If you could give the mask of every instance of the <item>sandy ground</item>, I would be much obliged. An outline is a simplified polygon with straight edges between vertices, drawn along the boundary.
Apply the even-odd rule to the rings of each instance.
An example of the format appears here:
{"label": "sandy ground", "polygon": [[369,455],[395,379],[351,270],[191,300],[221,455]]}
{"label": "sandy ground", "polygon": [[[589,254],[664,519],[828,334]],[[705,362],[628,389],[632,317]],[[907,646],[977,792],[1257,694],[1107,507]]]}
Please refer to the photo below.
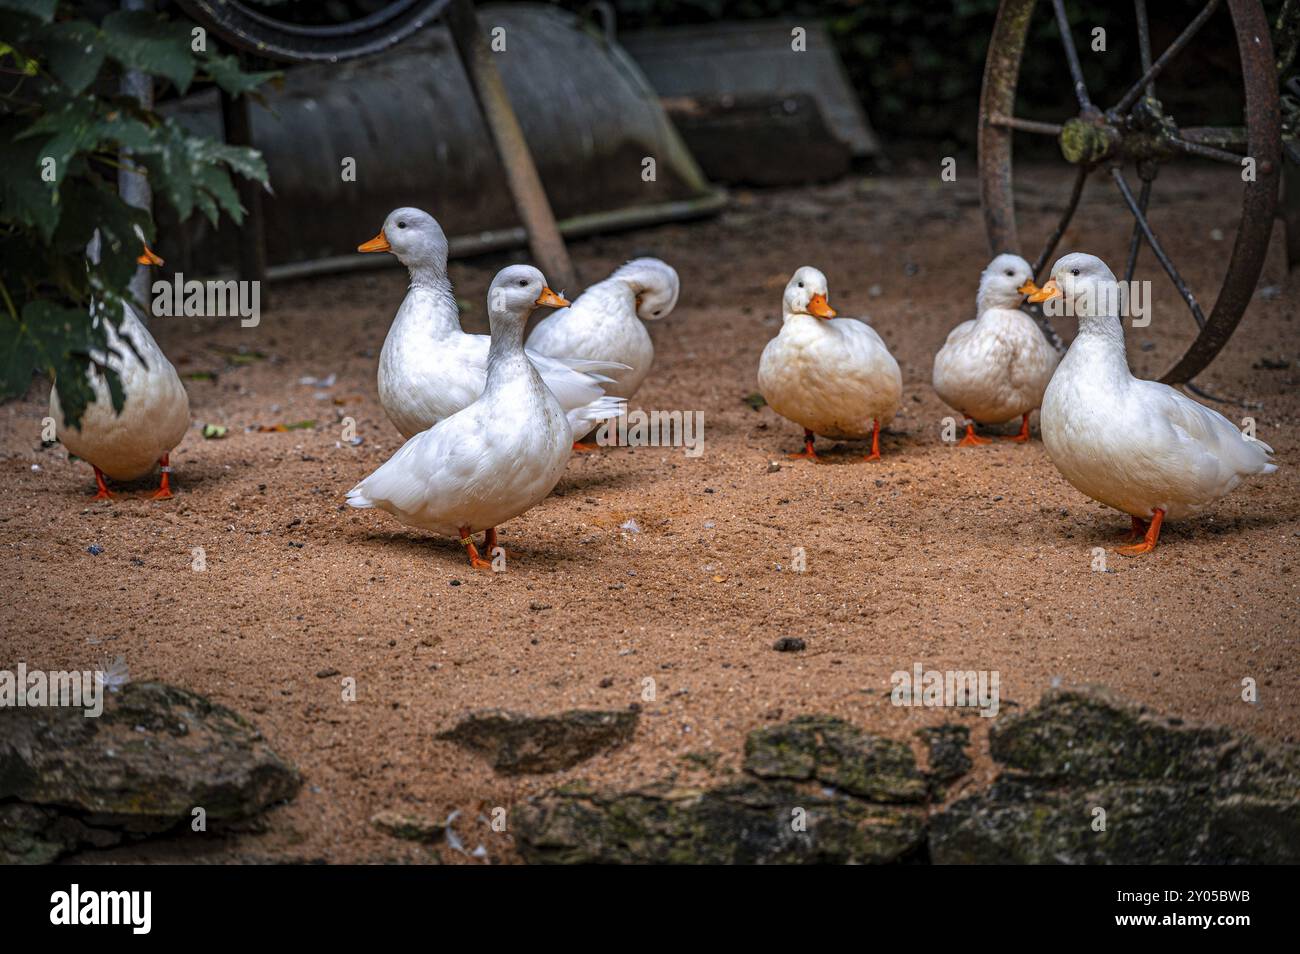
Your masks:
{"label": "sandy ground", "polygon": [[[265,833],[105,852],[92,858],[469,861],[455,852],[403,843],[373,830],[367,820],[384,808],[439,819],[459,808],[458,836],[496,862],[516,859],[510,833],[494,833],[478,816],[577,777],[621,787],[667,777],[707,785],[733,773],[748,730],[803,713],[829,713],[898,738],[950,719],[972,726],[977,762],[967,792],[993,775],[984,747],[988,722],[972,712],[892,707],[889,674],[907,668],[998,670],[1004,714],[1034,703],[1053,680],[1101,682],[1165,711],[1294,741],[1298,735],[1296,558],[1300,532],[1295,284],[1286,285],[1280,227],[1256,298],[1231,344],[1200,381],[1212,390],[1258,401],[1258,434],[1278,450],[1279,473],[1250,482],[1203,517],[1168,526],[1154,555],[1133,560],[1111,555],[1107,574],[1092,571],[1092,548],[1114,544],[1129,520],[1080,496],[1055,472],[1040,442],[957,449],[940,439],[945,409],[929,385],[932,356],[953,324],[972,316],[976,279],[987,258],[971,161],[951,184],[927,168],[811,189],[739,195],[721,218],[574,243],[572,253],[588,281],[635,254],[659,254],[679,267],[684,289],[675,314],[653,327],[657,362],[635,405],[705,412],[707,450],[696,460],[675,449],[614,449],[573,459],[552,500],[501,529],[514,556],[503,574],[469,571],[459,544],[404,528],[383,513],[343,508],[343,493],[401,444],[376,400],[375,359],[406,282],[399,269],[278,285],[256,330],[229,320],[158,320],[157,337],[183,373],[212,372],[216,380],[188,380],[195,426],[173,458],[179,492],[172,502],[151,503],[144,484],[97,503],[89,467],[39,443],[46,388],[0,408],[0,466],[7,491],[0,523],[0,562],[9,591],[0,612],[0,667],[81,668],[121,654],[135,679],[164,679],[212,696],[252,718],[307,780],[297,801],[272,813]],[[883,461],[860,464],[861,446],[824,444],[824,463],[784,460],[801,442],[798,426],[746,405],[762,346],[778,329],[781,288],[797,265],[822,267],[841,315],[869,314],[903,367],[905,402],[883,439]],[[536,713],[640,704],[643,715],[633,744],[559,775],[509,780],[435,735],[473,708],[497,706]],[[1212,301],[1236,224],[1230,174],[1214,168],[1161,175],[1156,223],[1204,300]],[[1147,253],[1143,258],[1156,295],[1152,325],[1128,335],[1134,371],[1153,378],[1170,366],[1189,340],[1192,320]],[[1094,183],[1062,248],[1094,250],[1119,267],[1130,226],[1104,183]],[[1024,178],[1024,234],[1044,236],[1069,181],[1046,173]],[[482,329],[485,286],[509,255],[452,265],[471,329]],[[776,653],[770,646],[782,635],[806,639],[805,653]],[[261,434],[256,427],[312,419],[316,429]],[[341,443],[342,416],[354,417],[362,446]],[[1258,680],[1260,704],[1241,702],[1242,678]],[[332,374],[338,383],[323,391],[298,379]],[[342,701],[342,678],[357,679],[357,702]],[[806,548],[807,572],[791,572],[794,547]],[[201,437],[206,423],[230,428],[221,441]],[[196,547],[206,554],[205,572],[190,569]],[[358,240],[373,235],[377,223],[357,222]]]}

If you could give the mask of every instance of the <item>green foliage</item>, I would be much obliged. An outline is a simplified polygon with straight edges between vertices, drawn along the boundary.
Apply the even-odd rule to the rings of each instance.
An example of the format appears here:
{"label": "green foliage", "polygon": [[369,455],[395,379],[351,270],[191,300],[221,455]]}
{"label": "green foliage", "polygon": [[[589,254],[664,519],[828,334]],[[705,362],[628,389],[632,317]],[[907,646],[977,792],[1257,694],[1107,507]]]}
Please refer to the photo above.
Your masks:
{"label": "green foliage", "polygon": [[[120,326],[142,242],[153,239],[154,227],[149,213],[127,205],[117,194],[120,170],[138,171],[149,179],[156,201],[168,203],[181,221],[201,212],[215,227],[224,213],[238,224],[243,215],[231,174],[267,183],[266,167],[259,152],[199,137],[119,91],[122,74],[131,69],[152,75],[157,93],[184,93],[196,80],[213,82],[233,95],[245,95],[273,74],[243,73],[234,57],[194,48],[190,24],[143,12],[111,11],[99,18],[73,10],[78,5],[58,0],[0,0],[0,247],[0,400],[24,393],[36,371],[54,378],[68,425],[75,425],[94,396],[89,369],[105,375],[115,407],[120,411],[124,395],[116,373],[105,366],[108,321]],[[85,249],[98,230],[101,258],[91,263]]]}

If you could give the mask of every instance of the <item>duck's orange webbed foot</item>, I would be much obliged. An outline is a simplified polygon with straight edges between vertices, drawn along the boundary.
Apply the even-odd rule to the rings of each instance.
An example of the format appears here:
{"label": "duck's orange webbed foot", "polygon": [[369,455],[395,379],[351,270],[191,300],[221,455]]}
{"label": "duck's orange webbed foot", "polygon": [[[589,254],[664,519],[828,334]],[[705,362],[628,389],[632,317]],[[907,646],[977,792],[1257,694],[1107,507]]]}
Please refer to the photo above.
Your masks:
{"label": "duck's orange webbed foot", "polygon": [[173,497],[169,481],[169,477],[171,470],[169,463],[169,454],[164,454],[160,461],[161,469],[161,481],[159,489],[152,495],[151,499],[157,500],[170,499]]}
{"label": "duck's orange webbed foot", "polygon": [[815,451],[814,446],[814,434],[809,430],[805,429],[805,448],[803,452],[790,453],[786,456],[791,459],[808,459],[817,460],[818,456]]}
{"label": "duck's orange webbed foot", "polygon": [[992,439],[980,436],[975,433],[973,421],[968,421],[966,427],[966,434],[957,444],[957,446],[973,446],[984,445],[992,443]]}
{"label": "duck's orange webbed foot", "polygon": [[93,466],[97,487],[97,493],[91,498],[95,500],[106,499],[113,499],[114,495],[108,490],[102,471],[96,466],[92,465]]}
{"label": "duck's orange webbed foot", "polygon": [[[1117,548],[1114,552],[1128,556],[1134,556],[1150,552],[1156,548],[1165,511],[1157,508],[1141,542],[1130,546]],[[1134,532],[1140,522],[1134,517]]]}
{"label": "duck's orange webbed foot", "polygon": [[1027,413],[1023,415],[1021,430],[1015,435],[1003,436],[1002,439],[1022,443],[1030,441],[1030,432],[1029,421],[1030,415]]}
{"label": "duck's orange webbed foot", "polygon": [[1144,538],[1148,528],[1147,522],[1137,517],[1131,517],[1132,523],[1131,530],[1122,538],[1122,542],[1127,543],[1143,539]]}
{"label": "duck's orange webbed foot", "polygon": [[598,445],[579,441],[574,441],[572,447],[572,451],[576,453],[592,453],[599,450]]}
{"label": "duck's orange webbed foot", "polygon": [[513,560],[516,557],[514,552],[500,545],[498,541],[498,534],[496,528],[490,528],[485,535],[484,550],[489,557],[494,557],[496,549],[500,546],[501,551],[507,559]]}
{"label": "duck's orange webbed foot", "polygon": [[476,570],[492,570],[492,565],[489,561],[482,559],[473,541],[468,527],[461,527],[459,531],[461,544],[465,547],[471,567]]}
{"label": "duck's orange webbed foot", "polygon": [[862,459],[866,462],[880,460],[881,458],[879,439],[880,427],[878,419],[873,419],[872,452]]}

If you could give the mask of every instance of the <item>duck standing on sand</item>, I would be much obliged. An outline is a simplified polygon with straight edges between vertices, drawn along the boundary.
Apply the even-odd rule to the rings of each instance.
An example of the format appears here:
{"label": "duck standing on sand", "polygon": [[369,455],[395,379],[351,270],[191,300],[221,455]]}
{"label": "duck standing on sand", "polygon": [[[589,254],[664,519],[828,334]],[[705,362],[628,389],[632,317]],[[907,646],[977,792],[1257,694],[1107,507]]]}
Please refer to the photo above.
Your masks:
{"label": "duck standing on sand", "polygon": [[[392,252],[410,271],[410,286],[387,335],[379,360],[378,387],[381,405],[403,438],[409,438],[471,404],[484,390],[489,350],[489,336],[464,333],[460,325],[459,310],[447,272],[448,242],[435,218],[421,210],[407,207],[391,211],[378,235],[357,248],[362,252]],[[577,439],[601,420],[618,416],[622,406],[617,399],[604,396],[611,374],[626,370],[626,366],[615,362],[554,358],[531,352],[527,354],[566,413]]]}
{"label": "duck standing on sand", "polygon": [[[112,499],[104,476],[121,481],[135,480],[151,472],[156,465],[161,467],[161,484],[151,499],[171,499],[169,452],[181,443],[190,423],[188,395],[176,371],[131,305],[123,303],[124,319],[119,328],[105,321],[108,354],[92,354],[94,361],[117,371],[125,398],[121,413],[115,411],[106,377],[92,367],[87,370],[96,398],[88,404],[77,427],[66,426],[56,384],[50,391],[49,414],[56,422],[58,438],[68,452],[89,462],[94,470],[98,490],[93,499]],[[141,264],[162,265],[164,261],[146,247],[137,260]],[[97,325],[105,320],[97,314],[93,320]]]}
{"label": "duck standing on sand", "polygon": [[671,313],[678,299],[680,284],[676,270],[658,258],[638,258],[628,262],[578,296],[570,307],[547,316],[533,329],[528,339],[529,350],[557,358],[576,358],[618,363],[627,367],[609,374],[613,381],[606,386],[606,394],[625,400],[631,398],[649,373],[654,357],[653,343],[643,322],[663,319]]}
{"label": "duck standing on sand", "polygon": [[547,287],[542,273],[532,266],[516,265],[500,270],[487,293],[491,343],[487,361],[486,382],[480,396],[466,407],[409,439],[389,460],[346,494],[351,507],[384,509],[406,524],[446,535],[458,535],[474,569],[491,569],[491,564],[480,557],[471,534],[485,530],[485,552],[490,554],[497,544],[497,526],[537,505],[551,492],[566,467],[572,440],[571,426],[561,405],[523,350],[523,331],[529,315],[538,306],[564,307],[569,303]]}
{"label": "duck standing on sand", "polygon": [[997,256],[982,273],[977,296],[977,317],[955,326],[935,357],[932,380],[940,399],[966,417],[966,433],[958,447],[992,443],[991,439],[975,434],[974,423],[999,424],[1021,417],[1020,433],[1007,439],[1028,442],[1030,413],[1041,405],[1043,394],[1061,358],[1033,319],[1019,308],[1024,296],[1037,291],[1029,264],[1020,256],[1004,254]]}
{"label": "duck standing on sand", "polygon": [[893,419],[901,399],[902,382],[899,366],[876,331],[860,320],[836,317],[836,311],[829,305],[827,279],[818,269],[806,265],[795,272],[783,294],[783,325],[780,333],[767,344],[759,361],[758,389],[775,412],[805,427],[805,450],[789,457],[815,459],[814,436],[851,440],[872,438],[872,452],[864,460],[880,460],[880,421]]}
{"label": "duck standing on sand", "polygon": [[1247,436],[1222,415],[1162,383],[1134,378],[1127,363],[1116,279],[1104,262],[1092,255],[1071,252],[1055,262],[1050,279],[1030,300],[1063,299],[1064,312],[1078,317],[1079,330],[1045,392],[1040,417],[1042,437],[1051,460],[1068,482],[1088,497],[1132,515],[1131,538],[1142,541],[1117,550],[1123,555],[1138,555],[1155,549],[1164,520],[1195,514],[1237,487],[1247,477],[1275,472],[1269,445]]}

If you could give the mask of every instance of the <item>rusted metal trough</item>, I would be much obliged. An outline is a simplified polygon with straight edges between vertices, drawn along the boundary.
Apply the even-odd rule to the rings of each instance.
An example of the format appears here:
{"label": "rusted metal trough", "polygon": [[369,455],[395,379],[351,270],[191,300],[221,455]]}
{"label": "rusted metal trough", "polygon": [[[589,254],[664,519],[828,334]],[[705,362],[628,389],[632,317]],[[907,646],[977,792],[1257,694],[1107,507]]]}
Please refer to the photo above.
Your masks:
{"label": "rusted metal trough", "polygon": [[853,160],[878,156],[881,150],[825,26],[814,20],[779,19],[650,29],[618,34],[618,41],[643,70],[705,174],[717,182],[759,185],[782,185],[832,180],[847,172]]}
{"label": "rusted metal trough", "polygon": [[[267,256],[273,278],[368,266],[379,256],[355,255],[356,244],[372,234],[392,207],[421,206],[438,217],[450,237],[453,256],[522,245],[527,241],[496,154],[447,29],[434,25],[384,53],[342,64],[307,65],[286,70],[284,84],[251,109],[251,140],[266,156],[274,196],[265,201]],[[495,51],[503,79],[564,235],[571,236],[704,215],[720,209],[725,195],[711,186],[663,113],[658,96],[626,53],[567,12],[534,5],[495,5],[479,9],[480,25],[503,48]],[[182,228],[171,222],[165,240],[188,273],[207,274],[232,271],[238,259],[236,229],[215,230],[197,217]],[[219,139],[222,119],[215,92],[182,100],[172,111],[180,121]]]}

